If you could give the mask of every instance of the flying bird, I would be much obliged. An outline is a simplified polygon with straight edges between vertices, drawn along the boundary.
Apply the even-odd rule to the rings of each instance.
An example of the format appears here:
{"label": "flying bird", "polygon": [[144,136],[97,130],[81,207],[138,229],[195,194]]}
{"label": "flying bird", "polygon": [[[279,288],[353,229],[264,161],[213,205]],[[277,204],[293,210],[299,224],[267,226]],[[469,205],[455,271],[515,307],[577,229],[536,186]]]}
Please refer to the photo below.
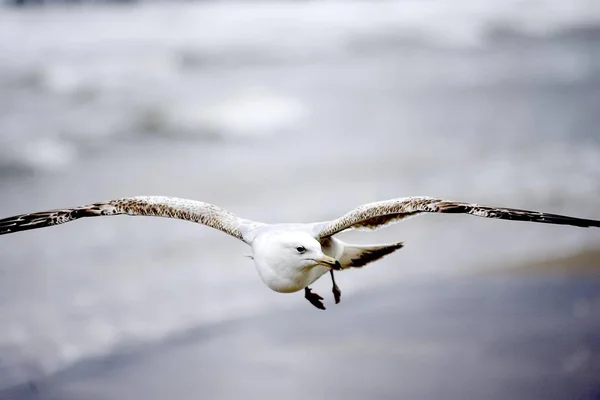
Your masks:
{"label": "flying bird", "polygon": [[198,201],[162,196],[140,196],[106,201],[83,206],[18,215],[0,220],[0,235],[57,225],[87,217],[122,215],[167,217],[199,223],[227,233],[249,245],[258,274],[266,286],[279,293],[291,293],[303,290],[306,299],[317,308],[324,310],[323,298],[309,288],[316,280],[329,273],[332,280],[332,291],[336,305],[341,299],[341,291],[335,281],[334,271],[359,268],[390,254],[403,247],[403,242],[369,245],[358,245],[346,243],[334,237],[339,232],[354,229],[374,230],[423,213],[446,213],[474,215],[479,217],[585,227],[600,227],[600,221],[518,209],[492,207],[427,197],[406,197],[364,204],[333,220],[306,224],[298,223],[268,224],[240,218],[230,212],[215,205]]}

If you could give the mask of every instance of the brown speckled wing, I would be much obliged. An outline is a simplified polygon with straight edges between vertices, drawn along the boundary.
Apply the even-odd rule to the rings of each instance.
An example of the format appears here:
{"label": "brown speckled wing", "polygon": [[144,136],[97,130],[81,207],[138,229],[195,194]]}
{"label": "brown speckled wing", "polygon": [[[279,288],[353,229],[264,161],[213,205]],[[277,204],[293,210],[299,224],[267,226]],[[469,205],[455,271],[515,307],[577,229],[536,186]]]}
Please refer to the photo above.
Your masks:
{"label": "brown speckled wing", "polygon": [[410,217],[424,213],[444,213],[467,214],[480,217],[519,221],[523,221],[584,227],[600,227],[600,221],[519,209],[492,207],[445,200],[428,197],[407,197],[366,204],[358,207],[335,220],[318,225],[316,235],[320,238],[327,237],[348,229],[365,229],[374,230]]}
{"label": "brown speckled wing", "polygon": [[191,200],[159,196],[141,196],[96,203],[90,205],[66,209],[62,209],[18,215],[0,220],[0,235],[62,224],[67,222],[86,217],[120,215],[143,216],[153,216],[180,219],[203,224],[222,231],[243,241],[244,240],[240,227],[242,220],[226,210],[212,204]]}

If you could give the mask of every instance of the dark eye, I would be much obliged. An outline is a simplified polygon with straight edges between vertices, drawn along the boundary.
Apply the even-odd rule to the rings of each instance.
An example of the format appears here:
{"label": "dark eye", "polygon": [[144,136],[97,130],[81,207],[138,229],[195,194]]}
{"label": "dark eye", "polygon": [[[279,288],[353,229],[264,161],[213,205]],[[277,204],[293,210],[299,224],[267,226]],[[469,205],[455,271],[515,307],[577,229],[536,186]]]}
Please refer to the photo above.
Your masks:
{"label": "dark eye", "polygon": [[306,248],[303,246],[300,246],[296,247],[297,252],[301,254],[305,252],[306,252]]}

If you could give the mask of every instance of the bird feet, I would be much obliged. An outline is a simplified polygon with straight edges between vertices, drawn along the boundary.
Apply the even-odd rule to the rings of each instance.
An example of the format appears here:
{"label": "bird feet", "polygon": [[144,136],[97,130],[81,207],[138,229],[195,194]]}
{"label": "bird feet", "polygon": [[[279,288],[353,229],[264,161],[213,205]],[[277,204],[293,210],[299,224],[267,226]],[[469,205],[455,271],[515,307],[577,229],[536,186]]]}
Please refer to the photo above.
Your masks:
{"label": "bird feet", "polygon": [[332,290],[336,304],[339,304],[341,300],[341,291],[339,287],[334,282]]}
{"label": "bird feet", "polygon": [[321,296],[316,293],[312,292],[310,288],[306,286],[305,291],[305,298],[313,305],[317,308],[322,310],[326,309],[322,301],[323,299]]}
{"label": "bird feet", "polygon": [[332,286],[333,284],[332,291],[334,296],[335,302],[337,305],[341,300],[341,291],[339,287],[337,286],[334,275],[333,270],[330,270],[330,274],[332,281]]}

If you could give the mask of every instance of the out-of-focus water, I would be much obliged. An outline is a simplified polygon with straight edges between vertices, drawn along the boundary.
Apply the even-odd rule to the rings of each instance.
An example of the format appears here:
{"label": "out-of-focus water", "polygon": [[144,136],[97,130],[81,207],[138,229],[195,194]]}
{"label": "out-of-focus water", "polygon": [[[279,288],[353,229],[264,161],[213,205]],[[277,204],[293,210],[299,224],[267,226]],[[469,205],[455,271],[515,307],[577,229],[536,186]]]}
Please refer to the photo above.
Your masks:
{"label": "out-of-focus water", "polygon": [[[442,196],[467,201],[543,210],[599,219],[600,169],[600,6],[594,1],[564,2],[471,1],[447,2],[164,3],[114,6],[0,9],[0,215],[4,216],[131,195],[158,194],[194,198],[219,204],[248,218],[273,222],[330,219],[363,202],[410,195]],[[244,245],[210,229],[175,221],[124,217],[99,219],[1,237],[0,256],[0,387],[64,368],[79,360],[164,337],[195,326],[281,307],[309,307],[300,294],[284,296],[266,290],[256,275]],[[416,218],[378,233],[345,235],[357,241],[407,240],[407,249],[362,271],[339,274],[344,296],[402,279],[452,273],[468,266],[505,266],[522,259],[577,250],[600,243],[600,233],[591,230],[490,221],[458,216]],[[316,287],[328,294],[327,283]]]}

